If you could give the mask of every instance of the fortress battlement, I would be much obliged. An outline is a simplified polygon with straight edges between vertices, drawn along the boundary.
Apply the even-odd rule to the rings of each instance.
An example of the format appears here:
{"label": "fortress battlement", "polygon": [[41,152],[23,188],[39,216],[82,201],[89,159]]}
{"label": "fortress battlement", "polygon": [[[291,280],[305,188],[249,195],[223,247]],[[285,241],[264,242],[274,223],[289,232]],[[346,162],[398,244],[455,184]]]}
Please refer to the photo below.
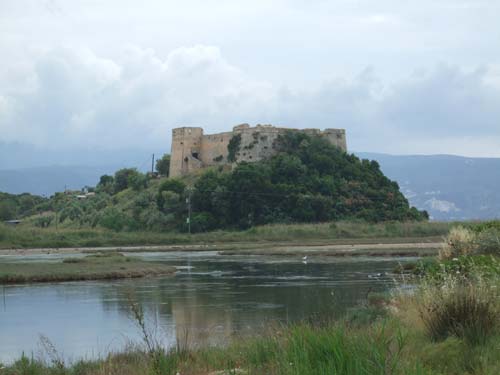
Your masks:
{"label": "fortress battlement", "polygon": [[[204,135],[203,128],[199,127],[182,127],[173,129],[170,166],[170,176],[174,177],[185,175],[197,170],[216,165],[229,165],[243,161],[250,162],[264,160],[276,154],[276,141],[279,135],[291,131],[297,131],[326,138],[329,142],[347,152],[345,129],[296,129],[276,127],[271,125],[257,125],[252,127],[248,124],[241,124],[233,127],[233,131],[214,134]],[[234,137],[237,147],[231,155],[228,147]]]}

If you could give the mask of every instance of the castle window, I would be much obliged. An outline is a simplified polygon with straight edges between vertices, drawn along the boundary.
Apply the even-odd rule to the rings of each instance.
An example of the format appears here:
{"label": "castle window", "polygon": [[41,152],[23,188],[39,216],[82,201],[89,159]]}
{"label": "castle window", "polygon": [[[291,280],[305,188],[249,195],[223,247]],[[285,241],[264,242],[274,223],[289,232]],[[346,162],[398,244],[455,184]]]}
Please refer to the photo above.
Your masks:
{"label": "castle window", "polygon": [[192,152],[192,156],[195,158],[198,158],[198,153],[196,152]]}
{"label": "castle window", "polygon": [[181,145],[183,145],[183,142],[180,142]]}
{"label": "castle window", "polygon": [[186,156],[184,159],[185,162],[188,162],[188,158]]}
{"label": "castle window", "polygon": [[252,156],[250,154],[249,159],[252,159]]}

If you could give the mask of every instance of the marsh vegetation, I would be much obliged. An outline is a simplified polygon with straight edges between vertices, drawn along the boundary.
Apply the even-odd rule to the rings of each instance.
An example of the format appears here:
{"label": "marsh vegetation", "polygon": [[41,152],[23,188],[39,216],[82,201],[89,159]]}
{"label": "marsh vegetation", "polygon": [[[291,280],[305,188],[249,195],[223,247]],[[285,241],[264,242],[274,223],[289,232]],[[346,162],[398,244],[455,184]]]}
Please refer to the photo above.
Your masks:
{"label": "marsh vegetation", "polygon": [[0,262],[0,284],[43,282],[75,281],[90,280],[132,278],[173,274],[175,269],[160,263],[149,262],[131,257],[127,257],[120,253],[112,252],[94,254],[79,258],[67,258],[61,261],[55,262],[18,262],[12,263]]}

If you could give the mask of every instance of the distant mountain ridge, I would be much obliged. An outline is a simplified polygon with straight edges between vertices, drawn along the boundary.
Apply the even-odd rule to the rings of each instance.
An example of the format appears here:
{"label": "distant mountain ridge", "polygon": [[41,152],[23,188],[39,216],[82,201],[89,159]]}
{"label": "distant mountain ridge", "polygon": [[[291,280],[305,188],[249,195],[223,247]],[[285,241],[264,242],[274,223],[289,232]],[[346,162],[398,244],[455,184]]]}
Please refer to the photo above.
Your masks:
{"label": "distant mountain ridge", "polygon": [[500,158],[477,158],[448,155],[392,155],[372,153],[356,153],[359,157],[376,160],[380,163],[382,171],[390,178],[398,182],[402,191],[412,204],[418,208],[427,210],[433,220],[458,220],[489,219],[500,218]]}
{"label": "distant mountain ridge", "polygon": [[0,170],[0,191],[14,194],[29,193],[44,196],[49,196],[57,192],[67,189],[78,190],[86,186],[95,186],[99,180],[100,175],[113,173],[120,167],[116,166],[47,166],[43,167],[22,168],[13,170]]}
{"label": "distant mountain ridge", "polygon": [[[476,158],[448,155],[394,155],[359,152],[358,157],[378,161],[383,172],[390,178],[398,182],[402,191],[412,204],[418,208],[427,210],[434,220],[463,220],[500,218],[500,158]],[[119,163],[105,166],[51,166],[0,170],[0,191],[16,194],[27,192],[40,195],[50,195],[65,188],[72,189],[80,189],[86,185],[94,186],[102,174],[111,174],[125,165]]]}

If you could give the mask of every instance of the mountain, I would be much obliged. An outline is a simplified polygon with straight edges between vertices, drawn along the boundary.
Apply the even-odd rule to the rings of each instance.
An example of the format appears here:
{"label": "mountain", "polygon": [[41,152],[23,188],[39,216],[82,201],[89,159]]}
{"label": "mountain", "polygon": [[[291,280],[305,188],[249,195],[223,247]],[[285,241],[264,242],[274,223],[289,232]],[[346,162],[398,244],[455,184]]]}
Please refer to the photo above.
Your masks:
{"label": "mountain", "polygon": [[433,220],[463,220],[500,218],[500,158],[476,158],[447,155],[415,155],[403,156],[361,152],[356,154],[362,158],[377,160],[386,175],[399,183],[401,190],[414,206],[428,211]]}

